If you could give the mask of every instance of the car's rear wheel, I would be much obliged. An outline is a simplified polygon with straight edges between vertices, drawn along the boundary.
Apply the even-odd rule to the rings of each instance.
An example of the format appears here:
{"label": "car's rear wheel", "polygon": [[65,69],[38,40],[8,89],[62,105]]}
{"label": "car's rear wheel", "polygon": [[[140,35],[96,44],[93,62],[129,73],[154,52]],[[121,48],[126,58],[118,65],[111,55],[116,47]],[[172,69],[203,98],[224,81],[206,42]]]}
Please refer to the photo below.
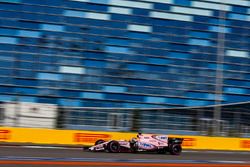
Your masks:
{"label": "car's rear wheel", "polygon": [[182,148],[180,144],[174,144],[170,146],[170,151],[169,149],[170,153],[170,154],[175,155],[180,155],[182,151]]}
{"label": "car's rear wheel", "polygon": [[110,141],[107,145],[107,150],[112,153],[115,153],[120,152],[120,146],[119,142],[115,141]]}
{"label": "car's rear wheel", "polygon": [[95,145],[101,144],[105,142],[104,140],[100,139],[101,140],[97,140],[95,143]]}

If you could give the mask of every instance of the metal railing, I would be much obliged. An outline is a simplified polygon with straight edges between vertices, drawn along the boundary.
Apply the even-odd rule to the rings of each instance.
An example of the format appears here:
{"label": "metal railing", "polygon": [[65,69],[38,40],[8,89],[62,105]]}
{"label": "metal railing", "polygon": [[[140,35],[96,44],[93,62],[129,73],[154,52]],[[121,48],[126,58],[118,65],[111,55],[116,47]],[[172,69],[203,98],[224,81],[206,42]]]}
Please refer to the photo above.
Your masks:
{"label": "metal railing", "polygon": [[[198,108],[190,108],[168,109],[132,109],[110,108],[58,108],[64,112],[60,112],[62,120],[57,121],[61,125],[57,128],[72,129],[103,130],[108,131],[139,131],[147,133],[158,133],[194,135],[203,135],[210,136],[214,135],[215,128],[218,124],[214,122],[214,107],[218,106],[210,106],[212,107]],[[218,136],[250,137],[250,114],[249,103],[241,105],[241,104],[221,106],[221,112],[220,127],[215,129],[219,131]]]}
{"label": "metal railing", "polygon": [[[32,107],[33,116],[26,115],[24,116],[20,116],[19,112],[19,107],[12,106],[13,111],[12,112],[12,119],[7,119],[11,122],[6,121],[6,109],[1,106],[0,115],[0,125],[6,126],[29,127],[49,127],[45,125],[50,124],[50,128],[65,129],[101,130],[102,131],[138,131],[146,133],[180,134],[187,135],[201,135],[210,136],[214,135],[214,126],[216,126],[214,122],[214,106],[199,108],[193,108],[185,107],[187,108],[164,109],[136,109],[132,108],[128,109],[120,108],[104,108],[58,107],[55,109],[56,117],[52,118],[41,118],[34,116],[34,112],[41,112],[46,113],[46,111],[34,110]],[[250,137],[250,111],[249,107],[250,103],[239,104],[221,106],[221,119],[219,120],[220,124],[218,136],[247,137]],[[31,121],[34,120],[30,124],[26,121]],[[8,108],[8,112],[10,112],[10,108]],[[38,124],[40,120],[41,125]],[[43,110],[47,109],[43,107]]]}

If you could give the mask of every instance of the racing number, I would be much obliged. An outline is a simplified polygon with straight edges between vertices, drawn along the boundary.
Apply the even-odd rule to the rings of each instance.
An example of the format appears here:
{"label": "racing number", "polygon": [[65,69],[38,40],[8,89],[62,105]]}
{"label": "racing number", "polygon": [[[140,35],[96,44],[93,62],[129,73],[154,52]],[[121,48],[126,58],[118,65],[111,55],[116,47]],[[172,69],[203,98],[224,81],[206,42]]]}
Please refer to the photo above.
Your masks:
{"label": "racing number", "polygon": [[0,130],[0,140],[9,140],[10,139],[10,135],[11,131],[9,130]]}

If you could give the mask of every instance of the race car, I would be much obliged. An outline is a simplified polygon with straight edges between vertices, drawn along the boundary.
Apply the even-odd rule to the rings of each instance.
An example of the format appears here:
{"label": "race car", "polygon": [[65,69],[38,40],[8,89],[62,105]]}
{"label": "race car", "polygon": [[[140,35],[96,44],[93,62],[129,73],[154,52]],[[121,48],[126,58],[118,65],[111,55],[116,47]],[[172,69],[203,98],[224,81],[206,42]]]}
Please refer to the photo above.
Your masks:
{"label": "race car", "polygon": [[90,147],[88,151],[103,151],[115,153],[122,152],[135,152],[133,153],[140,152],[156,152],[162,154],[164,154],[168,152],[173,155],[177,155],[181,154],[182,150],[182,146],[181,145],[183,141],[183,138],[170,138],[165,135],[144,134],[139,133],[136,138],[132,138],[132,139],[128,141],[124,140],[113,140],[105,141],[101,139],[96,141],[94,146]]}

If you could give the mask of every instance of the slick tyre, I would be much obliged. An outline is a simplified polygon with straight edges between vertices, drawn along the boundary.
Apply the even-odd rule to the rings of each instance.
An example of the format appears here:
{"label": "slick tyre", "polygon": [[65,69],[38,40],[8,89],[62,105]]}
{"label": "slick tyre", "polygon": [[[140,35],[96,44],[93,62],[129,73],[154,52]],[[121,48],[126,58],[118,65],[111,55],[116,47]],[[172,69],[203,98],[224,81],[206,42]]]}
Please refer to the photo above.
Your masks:
{"label": "slick tyre", "polygon": [[174,144],[170,146],[170,154],[173,155],[180,155],[182,151],[182,148],[180,144]]}
{"label": "slick tyre", "polygon": [[119,142],[115,141],[110,141],[107,145],[107,151],[112,153],[116,153],[120,152],[120,146]]}

